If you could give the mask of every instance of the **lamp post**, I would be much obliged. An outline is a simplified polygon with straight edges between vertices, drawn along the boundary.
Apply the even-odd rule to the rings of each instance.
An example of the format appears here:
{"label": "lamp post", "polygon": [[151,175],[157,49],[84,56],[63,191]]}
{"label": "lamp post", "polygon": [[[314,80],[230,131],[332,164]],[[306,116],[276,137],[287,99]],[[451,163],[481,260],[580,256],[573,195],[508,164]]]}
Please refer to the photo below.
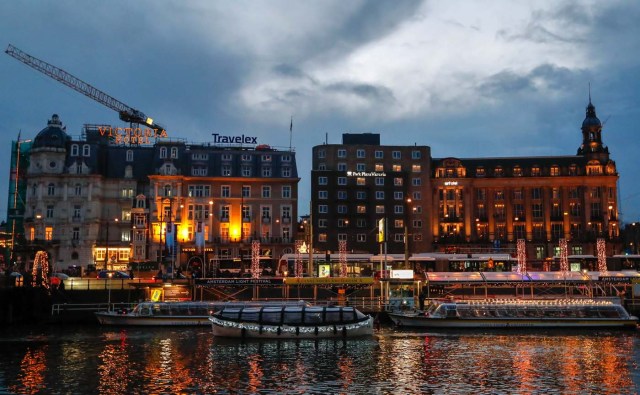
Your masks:
{"label": "lamp post", "polygon": [[112,272],[108,273],[108,311],[111,311],[111,281],[113,274]]}
{"label": "lamp post", "polygon": [[208,271],[209,267],[207,259],[206,248],[206,240],[208,236],[212,233],[213,227],[213,203],[215,203],[211,200],[208,202],[209,206],[209,217],[210,219],[209,234],[206,234],[205,230],[206,229],[202,229],[203,232],[205,232],[205,235],[203,235],[203,265],[204,275],[206,278]]}

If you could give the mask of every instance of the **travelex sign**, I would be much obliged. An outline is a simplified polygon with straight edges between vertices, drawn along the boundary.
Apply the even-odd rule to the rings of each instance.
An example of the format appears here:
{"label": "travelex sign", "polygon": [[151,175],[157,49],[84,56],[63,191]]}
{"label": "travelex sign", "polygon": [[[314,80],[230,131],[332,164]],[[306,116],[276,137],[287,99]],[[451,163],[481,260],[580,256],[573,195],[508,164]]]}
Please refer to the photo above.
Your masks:
{"label": "travelex sign", "polygon": [[221,135],[217,133],[213,133],[214,144],[257,144],[257,137],[247,136],[243,135],[239,136],[231,136]]}
{"label": "travelex sign", "polygon": [[148,128],[125,128],[119,127],[115,128],[109,127],[98,127],[98,130],[101,136],[113,137],[116,144],[122,143],[143,144],[150,144],[150,138],[164,138],[168,137],[167,132],[163,129],[161,130],[156,128],[152,129]]}
{"label": "travelex sign", "polygon": [[352,177],[386,177],[386,173],[382,172],[365,172],[351,171],[347,171],[347,176]]}

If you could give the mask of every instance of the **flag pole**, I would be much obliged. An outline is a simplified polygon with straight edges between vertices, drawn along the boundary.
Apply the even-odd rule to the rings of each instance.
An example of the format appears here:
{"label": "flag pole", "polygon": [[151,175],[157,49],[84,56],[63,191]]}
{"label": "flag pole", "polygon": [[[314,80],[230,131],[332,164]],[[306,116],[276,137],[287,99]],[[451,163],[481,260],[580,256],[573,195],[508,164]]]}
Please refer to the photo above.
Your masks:
{"label": "flag pole", "polygon": [[290,138],[289,151],[291,151],[292,147],[292,117],[291,115],[290,128]]}

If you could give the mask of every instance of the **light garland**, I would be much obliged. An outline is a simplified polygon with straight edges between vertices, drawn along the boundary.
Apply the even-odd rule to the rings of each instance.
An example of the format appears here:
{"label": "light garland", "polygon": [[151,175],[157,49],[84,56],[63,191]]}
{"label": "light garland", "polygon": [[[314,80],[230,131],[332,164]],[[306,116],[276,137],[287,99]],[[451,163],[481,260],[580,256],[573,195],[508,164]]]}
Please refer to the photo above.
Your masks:
{"label": "light garland", "polygon": [[525,274],[527,273],[526,266],[526,247],[525,240],[523,239],[518,239],[517,242],[517,255],[518,263],[517,272],[520,274]]}
{"label": "light garland", "polygon": [[[49,289],[49,267],[48,256],[47,252],[43,251],[38,251],[35,256],[32,271],[32,285],[35,286],[38,284],[39,277],[41,277],[41,284],[44,288]],[[40,273],[38,272],[40,268]]]}
{"label": "light garland", "polygon": [[295,277],[302,277],[302,257],[303,243],[305,243],[301,240],[296,240],[295,243],[295,266],[294,271],[295,269]]}
{"label": "light garland", "polygon": [[351,331],[365,327],[371,327],[372,323],[372,318],[370,317],[367,319],[356,323],[348,324],[327,325],[317,326],[291,326],[285,325],[281,326],[271,325],[260,325],[252,323],[246,323],[223,320],[216,317],[210,317],[209,320],[215,325],[228,328],[239,329],[245,329],[248,331],[263,332],[278,333],[278,331],[283,334],[297,334],[295,333],[308,334],[315,333],[316,329],[320,333],[334,332],[338,335],[341,335],[343,330]]}
{"label": "light garland", "polygon": [[563,238],[561,238],[560,240],[559,238],[560,258],[560,270],[564,272],[565,272],[569,271],[568,258],[567,244],[567,240]]}
{"label": "light garland", "polygon": [[605,239],[603,238],[599,238],[598,237],[596,247],[597,245],[597,254],[598,270],[602,273],[607,271],[606,258],[606,248]]}
{"label": "light garland", "polygon": [[347,258],[346,256],[347,244],[346,240],[340,240],[339,243],[339,253],[340,273],[340,277],[347,277]]}
{"label": "light garland", "polygon": [[252,278],[257,279],[261,276],[259,259],[260,253],[260,241],[258,240],[253,240],[252,243],[252,268],[251,266],[252,274]]}

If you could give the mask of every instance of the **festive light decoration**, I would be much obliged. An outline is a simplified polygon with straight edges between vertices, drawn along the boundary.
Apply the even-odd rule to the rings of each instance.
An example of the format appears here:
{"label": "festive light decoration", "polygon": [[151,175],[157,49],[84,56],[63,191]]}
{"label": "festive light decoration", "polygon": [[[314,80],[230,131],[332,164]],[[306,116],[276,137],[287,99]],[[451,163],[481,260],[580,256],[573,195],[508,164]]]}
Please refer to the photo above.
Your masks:
{"label": "festive light decoration", "polygon": [[605,239],[603,238],[599,238],[598,237],[596,247],[597,245],[597,258],[598,268],[599,272],[606,272],[607,270],[606,259],[606,248]]}
{"label": "festive light decoration", "polygon": [[560,270],[564,272],[565,272],[569,271],[568,258],[567,240],[563,238],[561,238],[560,240],[559,238],[560,258]]}
{"label": "festive light decoration", "polygon": [[287,334],[305,333],[309,334],[317,332],[316,330],[320,333],[333,332],[337,334],[341,334],[343,330],[352,331],[364,327],[368,327],[372,325],[372,318],[370,317],[367,319],[360,322],[349,324],[306,326],[294,326],[284,325],[280,326],[276,325],[261,325],[253,323],[247,323],[223,320],[216,317],[209,317],[210,321],[215,325],[237,329],[245,329],[249,331],[278,333]]}
{"label": "festive light decoration", "polygon": [[40,285],[45,288],[49,289],[50,286],[49,281],[49,265],[47,252],[43,251],[38,251],[35,256],[32,271],[32,286]]}
{"label": "festive light decoration", "polygon": [[347,277],[347,260],[346,256],[347,242],[344,240],[340,240],[339,243],[339,253],[340,273],[340,277]]}
{"label": "festive light decoration", "polygon": [[523,239],[518,239],[517,242],[517,255],[518,263],[517,272],[520,274],[526,274],[527,270],[526,269],[526,249],[525,240]]}
{"label": "festive light decoration", "polygon": [[302,277],[302,254],[304,253],[305,249],[303,245],[304,241],[300,240],[296,240],[295,243],[295,277]]}
{"label": "festive light decoration", "polygon": [[259,279],[261,274],[260,269],[260,265],[259,261],[260,253],[260,241],[258,240],[253,240],[252,243],[252,266],[251,264],[252,278]]}

